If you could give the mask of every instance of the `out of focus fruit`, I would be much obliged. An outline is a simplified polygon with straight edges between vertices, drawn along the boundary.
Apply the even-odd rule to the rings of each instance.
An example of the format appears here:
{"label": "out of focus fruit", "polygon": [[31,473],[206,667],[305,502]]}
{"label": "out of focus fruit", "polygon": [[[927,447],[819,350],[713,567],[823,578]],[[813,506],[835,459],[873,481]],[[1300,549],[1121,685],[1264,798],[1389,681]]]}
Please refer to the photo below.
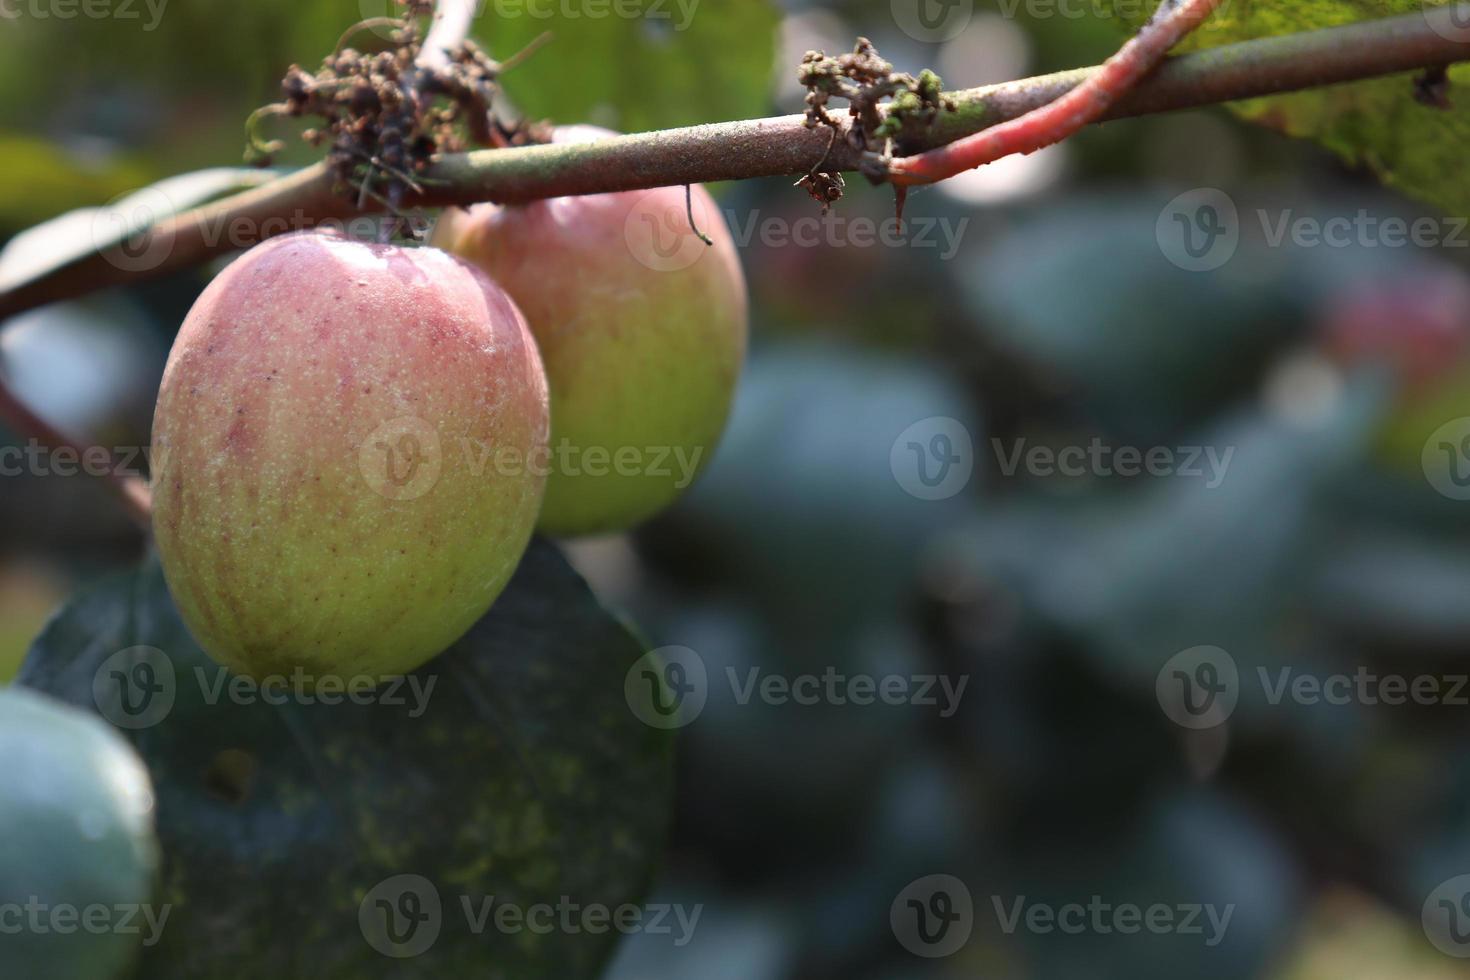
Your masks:
{"label": "out of focus fruit", "polygon": [[[434,243],[472,261],[505,288],[525,314],[545,360],[552,407],[551,468],[539,527],[552,534],[569,535],[624,529],[651,516],[676,499],[712,455],[725,424],[747,343],[747,300],[744,279],[732,236],[712,198],[701,186],[691,189],[695,224],[715,243],[707,247],[690,227],[683,187],[557,199],[505,207],[487,204],[447,212],[434,233]],[[578,142],[599,134],[588,126],[558,132],[557,142]]]}
{"label": "out of focus fruit", "polygon": [[126,975],[150,931],[167,925],[160,910],[149,905],[160,859],[154,831],[153,792],[149,775],[130,746],[100,719],[54,700],[16,687],[0,690],[0,838],[0,908],[7,912],[0,922],[0,976],[42,980],[108,980]]}

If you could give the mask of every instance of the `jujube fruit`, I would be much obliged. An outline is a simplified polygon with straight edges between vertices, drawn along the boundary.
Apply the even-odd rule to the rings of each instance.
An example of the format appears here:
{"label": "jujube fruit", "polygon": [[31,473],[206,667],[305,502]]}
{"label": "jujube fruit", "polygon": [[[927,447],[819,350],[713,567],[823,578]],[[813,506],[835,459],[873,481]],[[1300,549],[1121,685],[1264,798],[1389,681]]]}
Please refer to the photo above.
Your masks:
{"label": "jujube fruit", "polygon": [[[552,438],[546,498],[539,526],[550,534],[567,535],[620,530],[646,519],[673,502],[712,455],[725,424],[745,352],[747,333],[747,291],[734,241],[720,211],[703,187],[692,188],[694,219],[715,244],[706,246],[690,227],[683,187],[554,199],[513,206],[485,204],[445,212],[432,240],[481,267],[512,296],[524,313],[545,360],[551,399]],[[586,126],[557,133],[557,142],[578,142],[597,132]]]}
{"label": "jujube fruit", "polygon": [[366,244],[327,234],[301,233],[272,239],[236,259],[203,291],[179,332],[165,371],[154,419],[154,526],[165,575],[183,618],[202,647],[228,667],[252,676],[377,677],[408,672],[444,650],[486,612],[515,569],[534,527],[545,479],[529,460],[544,450],[549,423],[545,378],[535,344],[514,304],[480,272],[439,250]]}

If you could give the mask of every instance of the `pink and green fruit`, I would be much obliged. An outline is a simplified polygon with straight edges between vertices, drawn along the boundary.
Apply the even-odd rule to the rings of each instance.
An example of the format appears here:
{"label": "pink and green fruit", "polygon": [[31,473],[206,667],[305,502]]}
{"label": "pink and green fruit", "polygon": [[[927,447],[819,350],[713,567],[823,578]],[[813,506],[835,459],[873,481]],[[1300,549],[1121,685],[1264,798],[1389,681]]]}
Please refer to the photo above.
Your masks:
{"label": "pink and green fruit", "polygon": [[366,244],[327,234],[300,233],[269,240],[237,259],[207,287],[186,317],[168,361],[154,417],[154,525],[161,559],[174,600],[199,644],[227,667],[254,677],[292,672],[307,679],[381,677],[410,671],[446,649],[487,611],[513,572],[531,537],[545,481],[527,461],[544,452],[549,426],[546,380],[534,342],[513,302],[481,273],[442,251]]}
{"label": "pink and green fruit", "polygon": [[[676,499],[710,458],[724,428],[745,353],[747,330],[747,290],[733,238],[715,202],[702,187],[692,188],[695,223],[715,244],[707,247],[690,228],[684,188],[671,188],[555,199],[508,207],[486,204],[446,212],[435,231],[434,242],[475,263],[506,290],[524,312],[545,361],[550,392],[552,430],[546,498],[539,525],[548,534],[571,535],[621,530],[652,516]],[[587,126],[557,133],[557,142],[579,142],[599,133]]]}

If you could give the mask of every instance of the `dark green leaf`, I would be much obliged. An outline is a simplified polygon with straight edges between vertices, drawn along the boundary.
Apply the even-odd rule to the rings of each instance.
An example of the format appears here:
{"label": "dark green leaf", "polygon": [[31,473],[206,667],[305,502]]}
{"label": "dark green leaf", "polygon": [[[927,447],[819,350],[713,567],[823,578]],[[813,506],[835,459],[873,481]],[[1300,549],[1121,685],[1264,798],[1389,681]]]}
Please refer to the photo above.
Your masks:
{"label": "dark green leaf", "polygon": [[[624,675],[643,654],[642,644],[604,610],[552,546],[536,541],[493,611],[449,651],[412,675],[428,705],[406,684],[398,693],[402,703],[309,703],[294,694],[280,705],[215,692],[224,674],[195,646],[177,615],[155,561],[80,596],[51,623],[31,651],[18,682],[97,711],[93,684],[113,721],[120,717],[115,693],[129,693],[148,725],[126,732],[147,762],[157,785],[159,834],[165,854],[162,898],[175,906],[161,942],[146,952],[141,973],[153,980],[172,978],[367,977],[575,978],[596,976],[618,932],[556,928],[549,934],[498,929],[492,917],[477,935],[462,900],[478,915],[484,901],[526,909],[539,903],[617,906],[640,901],[663,841],[670,800],[670,741],[635,717],[624,697]],[[397,875],[417,875],[437,893],[442,914],[409,934],[418,943],[438,924],[436,940],[420,955],[391,961],[369,944],[358,913],[382,926],[379,898],[400,909]],[[154,673],[154,701],[120,689],[113,670],[129,678],[145,662]]]}

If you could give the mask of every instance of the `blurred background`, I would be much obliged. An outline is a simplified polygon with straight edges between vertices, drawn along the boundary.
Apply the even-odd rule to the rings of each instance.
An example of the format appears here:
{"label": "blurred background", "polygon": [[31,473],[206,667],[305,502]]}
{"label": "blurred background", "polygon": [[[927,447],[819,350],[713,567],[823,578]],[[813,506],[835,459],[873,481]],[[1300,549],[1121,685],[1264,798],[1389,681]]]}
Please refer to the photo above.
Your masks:
{"label": "blurred background", "polygon": [[[606,603],[628,614],[654,645],[693,650],[710,678],[706,707],[681,733],[676,826],[655,899],[705,907],[691,942],[633,935],[610,970],[614,980],[951,977],[1444,978],[1469,975],[1470,944],[1421,923],[1470,863],[1470,387],[1470,233],[1313,146],[1252,127],[1216,109],[1097,126],[1063,146],[989,167],[910,197],[904,229],[892,228],[892,195],[854,180],[829,217],[786,179],[714,188],[741,249],[752,297],[752,353],[719,456],[678,506],[636,534],[564,545]],[[57,16],[58,5],[0,6],[0,237],[181,171],[239,163],[248,111],[273,99],[289,64],[315,65],[351,21],[384,12],[354,1],[175,2],[103,18]],[[1119,44],[1117,24],[1026,2],[705,4],[665,22],[482,16],[476,33],[501,58],[549,28],[557,38],[506,81],[526,113],[629,130],[802,110],[794,69],[806,49],[845,50],[864,34],[902,71],[934,66],[952,89],[1095,63]],[[82,439],[114,447],[146,447],[153,398],[171,338],[211,269],[24,314],[0,328],[0,370],[40,413]],[[21,467],[0,475],[0,681],[10,677],[48,613],[79,585],[136,560],[146,545],[95,481]],[[810,704],[744,695],[747,678],[895,679],[905,696],[869,705],[829,696]],[[961,947],[936,956],[900,919],[933,904],[933,875],[968,909]],[[1126,928],[1128,910],[1163,909],[1158,927]],[[740,83],[686,85],[704,64]]]}

